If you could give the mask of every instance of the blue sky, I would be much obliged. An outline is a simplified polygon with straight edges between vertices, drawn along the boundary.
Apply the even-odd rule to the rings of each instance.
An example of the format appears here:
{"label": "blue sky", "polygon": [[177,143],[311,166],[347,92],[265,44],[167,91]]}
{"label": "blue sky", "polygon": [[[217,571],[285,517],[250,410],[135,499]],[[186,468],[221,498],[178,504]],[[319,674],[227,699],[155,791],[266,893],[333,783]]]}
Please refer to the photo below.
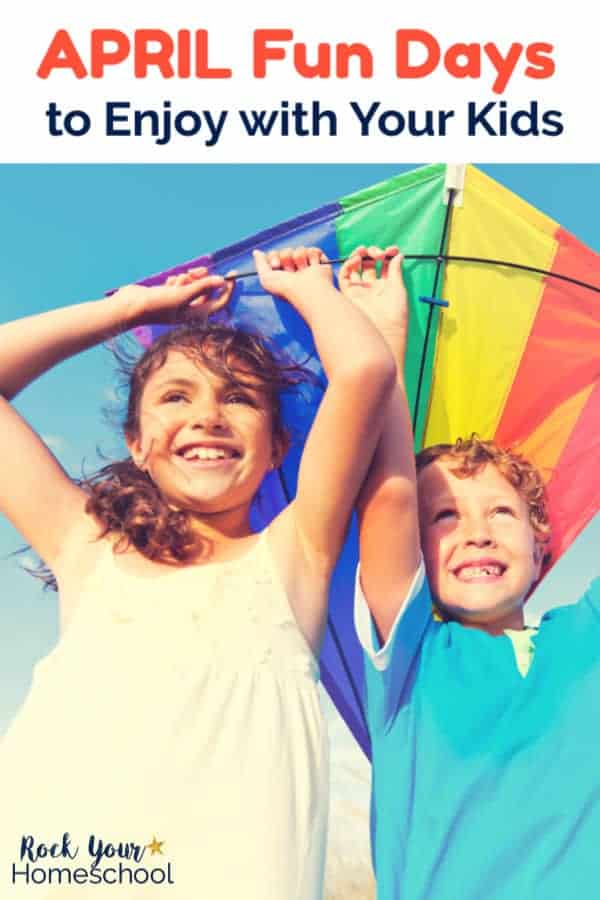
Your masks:
{"label": "blue sky", "polygon": [[[0,320],[7,320],[99,296],[106,290],[215,249],[268,226],[402,171],[413,166],[266,166],[72,166],[48,165],[40,166],[0,166],[1,221]],[[79,475],[84,459],[87,472],[96,468],[98,448],[109,455],[121,446],[114,432],[102,422],[100,410],[113,401],[113,370],[109,353],[100,347],[58,367],[24,392],[15,403],[72,474]],[[42,591],[9,554],[20,545],[20,538],[4,519],[0,521],[0,735],[5,730],[28,687],[32,664],[56,642],[56,594]],[[600,228],[594,198],[600,196],[600,166],[549,166],[485,165],[485,171],[554,218],[595,250],[600,252]],[[558,600],[579,594],[598,570],[596,559],[600,538],[600,515],[550,574],[540,591],[540,599]]]}

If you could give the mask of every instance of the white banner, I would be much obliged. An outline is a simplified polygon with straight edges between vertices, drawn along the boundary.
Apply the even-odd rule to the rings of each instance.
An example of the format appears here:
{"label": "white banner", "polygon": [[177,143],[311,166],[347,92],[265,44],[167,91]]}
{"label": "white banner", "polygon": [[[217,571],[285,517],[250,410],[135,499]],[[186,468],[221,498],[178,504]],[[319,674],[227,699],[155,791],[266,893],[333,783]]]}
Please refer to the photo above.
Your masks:
{"label": "white banner", "polygon": [[490,21],[490,6],[471,2],[390,4],[378,0],[348,7],[309,0],[291,7],[270,0],[244,5],[225,0],[210,6],[187,2],[126,3],[107,0],[101,7],[60,0],[43,7],[29,0],[5,7],[0,16],[3,109],[0,125],[0,162],[399,162],[465,159],[483,162],[597,162],[600,147],[598,121],[588,99],[599,82],[597,36],[581,0],[560,9],[551,4],[506,2],[497,6]]}

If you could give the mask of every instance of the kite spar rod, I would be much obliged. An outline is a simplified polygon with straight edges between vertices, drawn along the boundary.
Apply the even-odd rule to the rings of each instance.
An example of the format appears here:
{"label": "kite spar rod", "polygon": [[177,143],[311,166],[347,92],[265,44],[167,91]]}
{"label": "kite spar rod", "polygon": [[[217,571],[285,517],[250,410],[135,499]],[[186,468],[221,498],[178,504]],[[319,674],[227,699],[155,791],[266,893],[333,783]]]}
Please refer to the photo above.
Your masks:
{"label": "kite spar rod", "polygon": [[[447,245],[456,191],[456,187],[449,187],[445,215],[440,240],[438,253],[435,259],[436,265],[434,281],[431,293],[431,299],[436,298],[442,270],[444,251]],[[416,438],[421,393],[429,344],[433,322],[435,301],[429,305],[425,336],[422,349],[416,393],[412,415],[413,431]]]}
{"label": "kite spar rod", "polygon": [[[516,269],[554,278],[584,288],[600,293],[600,287],[564,274],[510,261],[489,258],[440,254],[404,254],[403,258],[407,260],[428,261],[439,263],[448,262],[460,262],[492,265]],[[231,275],[224,276],[226,280],[235,280],[253,277],[257,275],[256,271],[245,271]],[[351,257],[341,257],[335,259],[324,261],[323,265],[345,263]]]}

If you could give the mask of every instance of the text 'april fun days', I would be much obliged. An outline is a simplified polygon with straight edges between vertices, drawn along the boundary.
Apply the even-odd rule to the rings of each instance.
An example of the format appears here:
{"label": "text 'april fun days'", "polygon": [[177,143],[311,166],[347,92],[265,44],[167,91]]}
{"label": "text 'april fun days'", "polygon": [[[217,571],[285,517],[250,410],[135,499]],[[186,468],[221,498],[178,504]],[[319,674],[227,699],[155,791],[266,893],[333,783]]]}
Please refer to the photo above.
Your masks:
{"label": "text 'april fun days'", "polygon": [[[253,30],[250,58],[250,70],[239,74],[260,79],[291,74],[304,79],[355,78],[370,79],[376,74],[389,74],[391,67],[397,79],[420,79],[442,71],[452,78],[480,80],[496,94],[502,94],[516,74],[529,79],[546,79],[552,77],[556,70],[553,45],[544,41],[535,41],[526,45],[516,40],[500,48],[493,42],[457,42],[444,47],[430,31],[417,28],[390,31],[390,51],[376,53],[363,41],[335,43],[313,41],[310,46],[294,39],[294,30],[285,28]],[[102,79],[106,72],[118,66],[138,79],[159,75],[165,79],[230,79],[234,77],[234,65],[211,51],[209,32],[205,29],[180,29],[172,34],[158,28],[138,28],[130,34],[115,28],[103,28],[90,31],[87,41],[76,41],[66,29],[60,29],[54,34],[37,69],[38,78],[46,79],[57,72],[69,72],[77,78]]]}

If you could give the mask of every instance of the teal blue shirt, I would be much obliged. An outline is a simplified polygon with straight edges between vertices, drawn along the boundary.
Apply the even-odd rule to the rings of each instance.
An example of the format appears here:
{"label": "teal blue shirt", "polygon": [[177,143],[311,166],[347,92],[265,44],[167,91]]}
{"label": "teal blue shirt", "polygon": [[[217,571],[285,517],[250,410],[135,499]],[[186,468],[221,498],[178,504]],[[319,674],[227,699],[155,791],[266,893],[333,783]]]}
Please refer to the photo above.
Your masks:
{"label": "teal blue shirt", "polygon": [[525,678],[519,672],[511,639],[432,618],[429,585],[420,571],[408,602],[384,647],[378,648],[364,600],[358,590],[354,619],[365,651],[367,713],[373,752],[371,835],[378,900],[590,900],[600,897],[600,579],[596,579],[578,603],[547,611],[539,624],[532,663]]}

